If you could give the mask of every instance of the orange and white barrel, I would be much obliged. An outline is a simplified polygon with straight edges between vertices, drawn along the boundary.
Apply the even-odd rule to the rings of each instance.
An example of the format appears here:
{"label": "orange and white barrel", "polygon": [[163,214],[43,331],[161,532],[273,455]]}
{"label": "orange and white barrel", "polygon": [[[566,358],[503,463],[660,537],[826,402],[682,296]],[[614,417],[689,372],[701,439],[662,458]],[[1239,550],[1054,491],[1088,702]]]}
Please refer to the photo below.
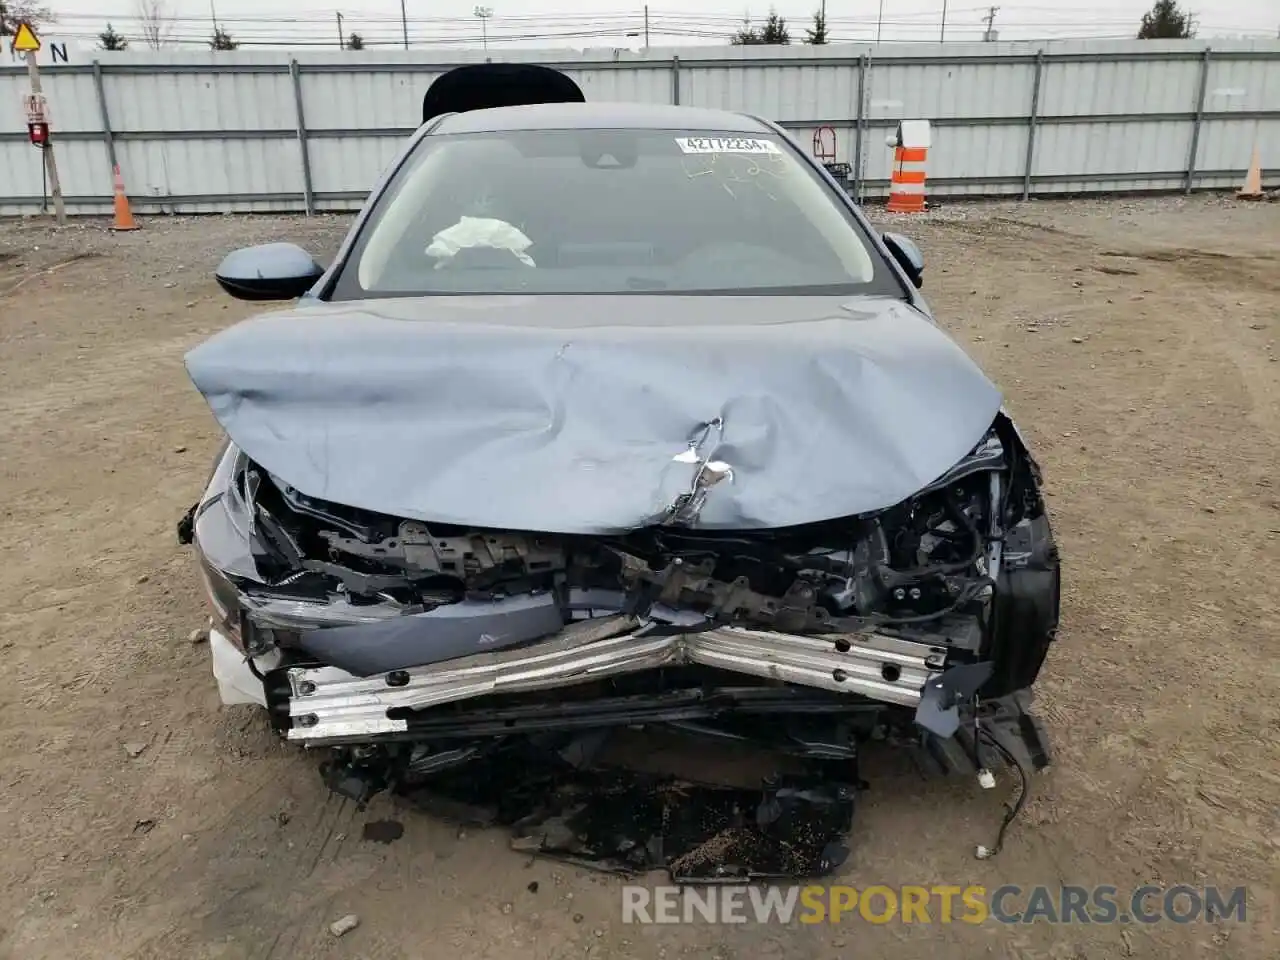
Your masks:
{"label": "orange and white barrel", "polygon": [[886,210],[890,212],[901,213],[925,212],[926,206],[926,166],[930,144],[930,126],[928,120],[902,120],[899,124],[896,134],[888,139],[888,145],[894,148],[894,156],[890,180],[890,191]]}

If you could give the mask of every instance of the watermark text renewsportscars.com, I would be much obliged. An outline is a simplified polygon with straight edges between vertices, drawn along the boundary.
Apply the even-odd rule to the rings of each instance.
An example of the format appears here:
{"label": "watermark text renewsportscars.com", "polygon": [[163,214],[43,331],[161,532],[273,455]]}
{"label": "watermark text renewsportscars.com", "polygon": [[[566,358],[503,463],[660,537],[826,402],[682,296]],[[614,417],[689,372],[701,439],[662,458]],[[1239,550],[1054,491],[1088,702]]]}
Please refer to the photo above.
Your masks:
{"label": "watermark text renewsportscars.com", "polygon": [[855,887],[843,885],[773,886],[649,887],[630,885],[622,887],[622,920],[626,923],[652,924],[705,923],[798,923],[941,924],[964,923],[1138,924],[1246,921],[1246,888],[1145,885],[1123,890],[1114,886],[998,886],[920,885]]}

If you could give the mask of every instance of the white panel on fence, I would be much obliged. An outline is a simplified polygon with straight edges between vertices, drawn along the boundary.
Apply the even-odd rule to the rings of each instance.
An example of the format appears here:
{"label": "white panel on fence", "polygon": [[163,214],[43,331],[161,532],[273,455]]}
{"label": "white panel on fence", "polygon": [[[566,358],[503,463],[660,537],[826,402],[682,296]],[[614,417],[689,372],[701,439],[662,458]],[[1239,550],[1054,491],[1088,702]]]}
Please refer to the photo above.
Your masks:
{"label": "white panel on fence", "polygon": [[186,72],[164,75],[105,73],[104,84],[112,128],[117,131],[178,131],[269,130],[294,129],[294,106],[286,62],[278,64],[278,73]]}
{"label": "white panel on fence", "polygon": [[1189,153],[1191,125],[1167,121],[1140,122],[1076,123],[1047,124],[1038,129],[1033,175],[1066,178],[1076,175],[1097,176],[1113,174],[1115,179],[1129,184],[1122,189],[1144,189],[1145,182],[1140,176],[1130,180],[1126,174],[1175,173],[1184,170]]}
{"label": "white panel on fence", "polygon": [[1211,56],[1205,100],[1205,111],[1209,113],[1270,110],[1275,110],[1280,99],[1280,60],[1214,60]]}
{"label": "white panel on fence", "polygon": [[[56,154],[61,185],[65,196],[88,198],[112,193],[112,171],[108,153],[104,143],[97,140],[73,140],[58,143]],[[30,148],[32,153],[39,153],[34,148]]]}
{"label": "white panel on fence", "polygon": [[[93,131],[102,130],[92,76],[62,73],[45,70],[41,74],[42,86],[54,132]],[[25,69],[0,74],[0,133],[21,131],[25,137],[26,119],[21,99],[31,91]],[[0,176],[0,191],[3,191],[3,178]]]}
{"label": "white panel on fence", "polygon": [[[933,126],[933,145],[929,151],[926,168],[928,196],[964,195],[990,193],[1021,192],[1025,159],[1027,132],[1025,128],[1010,125],[980,126]],[[884,130],[879,130],[863,148],[869,151],[866,178],[872,182],[887,181],[891,172],[893,151],[885,145]],[[981,182],[970,185],[940,182],[963,178],[979,178],[984,181],[998,180],[1002,182]]]}
{"label": "white panel on fence", "polygon": [[1027,129],[1019,126],[1003,125],[984,128],[967,126],[934,126],[933,131],[933,145],[928,154],[927,175],[929,179],[1003,178],[1016,180],[1020,189],[1025,164]]}
{"label": "white panel on fence", "polygon": [[122,170],[126,171],[128,194],[153,198],[200,196],[211,201],[220,196],[236,197],[287,194],[301,199],[302,189],[296,142],[279,139],[189,140],[174,139],[147,142],[127,141],[116,145]]}
{"label": "white panel on fence", "polygon": [[1127,193],[1135,191],[1170,191],[1182,189],[1184,181],[1181,175],[1163,178],[1117,179],[1098,180],[1094,179],[1068,180],[1060,180],[1040,184],[1034,187],[1035,193],[1043,195],[1063,194],[1070,195],[1096,193]]}
{"label": "white panel on fence", "polygon": [[927,65],[896,65],[893,60],[873,60],[869,76],[872,116],[932,119],[958,118],[1027,117],[1030,113],[1034,66],[1026,63],[1003,64],[982,62]]}
{"label": "white panel on fence", "polygon": [[[56,150],[60,180],[65,197],[92,197],[111,190],[111,173],[105,146],[98,141],[66,140],[58,143]],[[0,185],[0,207],[6,198],[18,197],[37,202],[41,195],[42,153],[23,139],[0,143],[0,169],[7,173]]]}
{"label": "white panel on fence", "polygon": [[681,104],[750,113],[778,121],[824,121],[852,118],[857,112],[857,67],[840,63],[832,65],[781,66],[685,67],[682,63],[680,71]]}
{"label": "white panel on fence", "polygon": [[[102,129],[100,113],[91,75],[58,73],[45,69],[41,73],[42,88],[48,102],[49,113],[54,133],[77,131],[98,131]],[[28,90],[25,74],[20,82],[24,92]]]}
{"label": "white panel on fence", "polygon": [[[25,113],[22,101],[22,97],[29,93],[29,86],[25,72],[14,71],[9,73],[0,73],[0,131],[25,131]],[[0,193],[4,190],[4,178],[0,176]],[[6,169],[0,165],[0,171]]]}
{"label": "white panel on fence", "polygon": [[1206,121],[1202,130],[1198,151],[1197,168],[1206,171],[1225,171],[1238,172],[1238,180],[1242,180],[1244,173],[1250,163],[1254,146],[1258,148],[1263,169],[1273,171],[1280,167],[1280,118],[1267,120],[1237,119]]}
{"label": "white panel on fence", "polygon": [[439,73],[377,70],[369,72],[307,72],[304,66],[300,78],[305,120],[308,130],[414,129],[421,124],[423,95]]}
{"label": "white panel on fence", "polygon": [[1051,60],[1045,64],[1039,114],[1044,117],[1118,114],[1191,113],[1195,107],[1201,66],[1199,59],[1184,59],[1168,61],[1136,60],[1117,62],[1055,62]]}
{"label": "white panel on fence", "polygon": [[402,149],[408,137],[365,137],[353,136],[318,139],[310,142],[309,147],[314,188],[317,194],[350,193],[366,194]]}
{"label": "white panel on fence", "polygon": [[41,193],[42,160],[40,151],[24,141],[14,141],[0,143],[0,169],[4,169],[3,192],[7,197],[39,198]]}
{"label": "white panel on fence", "polygon": [[574,70],[566,67],[563,71],[578,83],[588,101],[623,102],[639,102],[661,104],[672,102],[672,72],[668,64],[659,64],[654,67],[636,68],[637,67]]}

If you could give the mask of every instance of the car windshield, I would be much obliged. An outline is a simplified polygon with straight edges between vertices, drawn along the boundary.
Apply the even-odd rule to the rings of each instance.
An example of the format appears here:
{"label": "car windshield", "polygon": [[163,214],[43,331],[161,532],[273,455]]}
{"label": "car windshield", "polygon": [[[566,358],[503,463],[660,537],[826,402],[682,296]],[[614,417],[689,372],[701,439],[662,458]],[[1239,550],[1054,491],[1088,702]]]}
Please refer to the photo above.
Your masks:
{"label": "car windshield", "polygon": [[374,207],[335,286],[335,299],[412,295],[518,293],[553,294],[701,293],[812,294],[882,293],[901,297],[904,292],[850,212],[841,205],[830,188],[783,138],[666,130],[582,129],[425,136]]}

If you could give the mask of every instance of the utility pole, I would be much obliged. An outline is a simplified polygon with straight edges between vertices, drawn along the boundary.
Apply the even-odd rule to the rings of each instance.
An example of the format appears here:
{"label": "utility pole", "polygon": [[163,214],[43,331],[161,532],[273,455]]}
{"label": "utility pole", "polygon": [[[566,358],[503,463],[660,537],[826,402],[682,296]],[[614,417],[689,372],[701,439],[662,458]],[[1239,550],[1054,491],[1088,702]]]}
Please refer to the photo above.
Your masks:
{"label": "utility pole", "polygon": [[943,0],[941,29],[940,32],[940,43],[945,42],[945,32],[947,12],[947,0]]}
{"label": "utility pole", "polygon": [[878,44],[881,40],[881,35],[883,19],[884,0],[880,0],[877,20],[876,41]]}
{"label": "utility pole", "polygon": [[649,46],[649,8],[648,4],[645,4],[644,9],[644,47],[647,52]]}
{"label": "utility pole", "polygon": [[993,29],[995,17],[1000,8],[996,6],[990,6],[987,15],[984,19],[987,26],[984,36],[984,42],[990,42],[994,40],[994,31]]}
{"label": "utility pole", "polygon": [[340,50],[345,49],[345,41],[343,29],[343,15],[340,11],[335,13],[337,22],[337,26]]}
{"label": "utility pole", "polygon": [[409,50],[409,45],[407,23],[406,0],[401,0],[402,27],[403,41],[404,49]]}
{"label": "utility pole", "polygon": [[214,0],[210,0],[211,19],[215,36],[218,33],[219,29],[216,12],[216,9]]}
{"label": "utility pole", "polygon": [[483,48],[487,51],[487,20],[492,17],[494,11],[492,7],[482,6],[476,6],[473,11],[474,15],[482,22],[482,40]]}
{"label": "utility pole", "polygon": [[[55,160],[52,140],[50,136],[41,150],[54,200],[56,221],[59,226],[66,225],[66,211]],[[25,54],[32,98],[43,104],[43,96],[37,60],[37,50],[28,50]]]}

